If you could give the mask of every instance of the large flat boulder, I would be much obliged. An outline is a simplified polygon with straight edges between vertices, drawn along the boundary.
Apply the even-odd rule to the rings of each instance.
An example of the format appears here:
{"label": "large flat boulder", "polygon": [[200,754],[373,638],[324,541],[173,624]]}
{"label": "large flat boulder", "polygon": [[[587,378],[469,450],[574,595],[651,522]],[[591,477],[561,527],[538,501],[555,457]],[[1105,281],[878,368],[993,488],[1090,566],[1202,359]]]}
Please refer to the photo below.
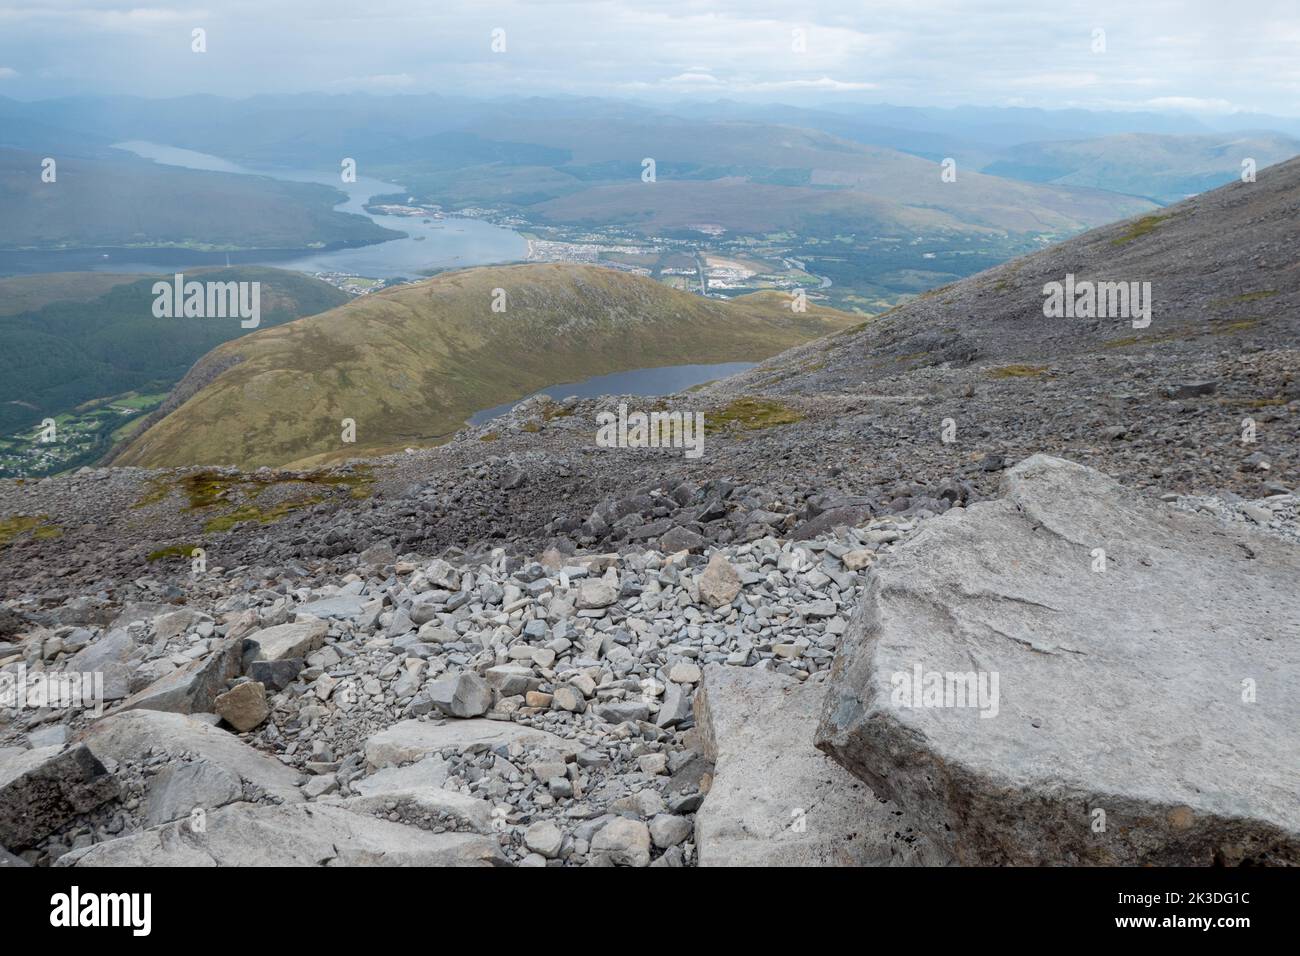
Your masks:
{"label": "large flat boulder", "polygon": [[[100,760],[111,759],[118,761],[137,761],[152,753],[203,761],[236,776],[243,782],[288,802],[297,802],[303,799],[298,787],[300,774],[276,759],[256,750],[230,733],[184,715],[145,710],[137,710],[106,716],[83,732],[81,739]],[[211,792],[210,777],[203,777],[204,793]],[[164,806],[178,805],[176,796],[162,802]]]}
{"label": "large flat boulder", "polygon": [[279,661],[295,658],[304,658],[322,646],[328,627],[325,621],[317,619],[306,619],[261,629],[249,635],[245,640],[257,647],[246,646],[245,661]]}
{"label": "large flat boulder", "polygon": [[897,807],[876,797],[868,786],[816,749],[813,742],[824,686],[763,670],[708,664],[694,702],[704,755],[715,762],[714,781],[695,819],[695,836],[700,866],[887,866],[945,862],[927,838],[913,830]]}
{"label": "large flat boulder", "polygon": [[366,764],[373,769],[419,760],[430,754],[447,749],[463,750],[480,745],[490,748],[507,747],[512,744],[547,748],[563,754],[576,753],[580,748],[577,743],[540,730],[511,722],[482,719],[454,720],[439,724],[411,719],[399,722],[370,737],[365,744]]}
{"label": "large flat boulder", "polygon": [[1044,455],[1022,461],[1004,477],[1003,498],[929,519],[917,534],[877,564],[834,664],[817,736],[818,746],[901,806],[964,864],[1186,864],[1300,861],[1300,761],[1296,757],[1300,699],[1300,549],[1279,540],[1182,512],[1130,491],[1097,471]]}
{"label": "large flat boulder", "polygon": [[267,806],[238,803],[206,814],[201,833],[188,820],[173,823],[69,853],[58,860],[59,866],[474,866],[507,865],[495,838],[469,833],[433,833],[327,803]]}
{"label": "large flat boulder", "polygon": [[228,681],[242,672],[242,642],[237,639],[227,639],[205,656],[176,669],[123,701],[118,710],[146,709],[184,714],[212,712],[217,696],[224,692]]}
{"label": "large flat boulder", "polygon": [[0,757],[0,845],[16,850],[30,848],[75,818],[118,796],[120,791],[118,782],[85,746],[66,748],[52,746],[33,750],[6,749]]}

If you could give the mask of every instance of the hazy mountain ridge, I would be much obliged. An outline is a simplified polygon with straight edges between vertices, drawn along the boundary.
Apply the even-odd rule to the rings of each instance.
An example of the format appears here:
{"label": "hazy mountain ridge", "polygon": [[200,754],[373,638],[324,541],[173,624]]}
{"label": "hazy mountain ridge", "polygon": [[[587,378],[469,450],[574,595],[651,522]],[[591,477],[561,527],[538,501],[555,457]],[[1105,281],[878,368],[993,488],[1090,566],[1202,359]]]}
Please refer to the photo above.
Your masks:
{"label": "hazy mountain ridge", "polygon": [[1000,158],[983,167],[985,173],[1053,184],[1099,188],[1153,198],[1165,203],[1175,202],[1241,178],[1244,160],[1251,159],[1258,170],[1300,155],[1300,139],[1272,132],[1244,132],[1231,134],[1175,135],[1128,133],[1087,140],[1021,144],[1002,153]]}
{"label": "hazy mountain ridge", "polygon": [[262,177],[192,170],[152,163],[117,150],[92,158],[56,155],[55,182],[42,181],[42,162],[50,153],[0,148],[0,215],[4,222],[0,248],[11,250],[51,250],[117,247],[182,247],[207,250],[296,249],[332,244],[360,244],[399,237],[362,216],[338,212],[332,208],[344,199],[341,192],[322,185],[278,181]]}

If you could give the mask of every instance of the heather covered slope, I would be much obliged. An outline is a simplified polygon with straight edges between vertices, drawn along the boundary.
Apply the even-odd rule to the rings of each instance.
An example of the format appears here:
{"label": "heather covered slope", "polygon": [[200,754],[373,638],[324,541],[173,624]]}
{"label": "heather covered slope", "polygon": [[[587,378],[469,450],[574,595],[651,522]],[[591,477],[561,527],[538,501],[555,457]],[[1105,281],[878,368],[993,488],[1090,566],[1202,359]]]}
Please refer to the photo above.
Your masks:
{"label": "heather covered slope", "polygon": [[[724,303],[680,292],[649,280],[602,268],[562,265],[532,265],[468,270],[369,296],[327,313],[219,347],[200,361],[178,388],[162,418],[115,456],[115,465],[231,464],[249,467],[335,460],[446,440],[474,413],[558,382],[569,382],[617,371],[656,366],[759,360],[794,345],[845,327],[856,317],[814,306],[795,314],[787,294],[759,294]],[[356,422],[356,444],[341,442],[342,419]]]}

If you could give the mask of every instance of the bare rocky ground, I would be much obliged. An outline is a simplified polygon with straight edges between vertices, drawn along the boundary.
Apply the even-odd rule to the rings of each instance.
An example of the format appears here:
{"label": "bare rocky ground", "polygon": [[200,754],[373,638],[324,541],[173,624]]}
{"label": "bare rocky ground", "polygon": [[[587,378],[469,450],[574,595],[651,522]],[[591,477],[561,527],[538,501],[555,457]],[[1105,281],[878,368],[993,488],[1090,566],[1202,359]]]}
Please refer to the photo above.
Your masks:
{"label": "bare rocky ground", "polygon": [[[936,292],[853,331],[791,351],[744,375],[665,400],[624,399],[632,409],[702,410],[711,424],[699,460],[675,450],[596,448],[595,415],[620,399],[537,401],[442,446],[310,474],[101,469],[33,483],[0,482],[0,672],[102,674],[110,712],[32,706],[0,712],[0,860],[87,865],[138,862],[708,865],[712,863],[993,863],[1031,859],[1023,845],[997,841],[998,826],[960,816],[907,772],[884,773],[896,713],[846,714],[843,727],[816,713],[829,685],[851,701],[891,668],[864,651],[872,582],[1005,496],[1011,467],[1041,453],[1094,467],[1149,507],[1196,522],[1189,593],[1229,580],[1213,553],[1258,555],[1271,581],[1294,563],[1300,460],[1299,163],[1171,208],[1157,223],[1112,226]],[[1072,810],[1043,810],[1021,834],[1058,836],[1056,862],[1296,862],[1296,821],[1212,773],[1230,797],[1215,805],[1156,778],[1147,792],[1076,793]],[[1269,619],[1214,608],[1192,626],[1227,629],[1228,658],[1180,645],[1178,654],[1273,677],[1259,707],[1224,724],[1247,740],[1277,737],[1293,758],[1297,679],[1295,607],[1283,601]],[[1065,275],[1154,283],[1154,321],[1044,319],[1041,285]],[[1087,773],[1063,757],[1044,776],[1012,772],[1039,744],[1013,722],[993,721],[1007,762],[968,769],[948,792],[1036,794]],[[1087,847],[1058,831],[1100,799],[1151,838]],[[1040,601],[1064,614],[1050,626],[1082,627],[1086,601],[1052,604],[1078,584],[1074,552],[1052,555]],[[1072,714],[1073,675],[1052,672],[1062,654],[1031,649],[1000,668],[1058,682],[1058,716]],[[1156,744],[1111,743],[1171,768],[1219,735],[1204,727]],[[1160,603],[1138,589],[1111,611],[1128,634],[1159,635]],[[1013,559],[1023,530],[1011,520],[985,523],[971,547]],[[974,600],[957,578],[933,585],[952,622]],[[947,751],[944,725],[927,726],[911,768]],[[1165,676],[1192,700],[1207,695],[1206,674],[1198,668]],[[1107,527],[1138,515],[1135,505],[1091,518]],[[1275,788],[1296,784],[1271,767],[1255,769]],[[1103,668],[1091,686],[1129,686]],[[1288,752],[1242,750],[1274,763]],[[1045,753],[1089,754],[1081,742]],[[1045,527],[1069,513],[1054,505]]]}

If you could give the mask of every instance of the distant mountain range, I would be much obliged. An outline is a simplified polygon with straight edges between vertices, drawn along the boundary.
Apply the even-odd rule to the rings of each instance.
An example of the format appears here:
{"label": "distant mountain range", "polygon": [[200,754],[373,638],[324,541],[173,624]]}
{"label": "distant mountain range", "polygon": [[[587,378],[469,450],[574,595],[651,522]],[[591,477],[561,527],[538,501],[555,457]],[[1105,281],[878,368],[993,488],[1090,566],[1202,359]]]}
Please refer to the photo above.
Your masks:
{"label": "distant mountain range", "polygon": [[[1246,133],[1210,129],[1205,122],[1177,115],[975,108],[944,110],[861,105],[838,111],[722,102],[667,107],[592,98],[469,100],[444,96],[300,95],[232,100],[203,96],[158,100],[82,97],[31,103],[0,99],[0,245],[7,248],[105,244],[177,244],[250,248],[383,239],[385,232],[362,218],[334,213],[328,188],[154,166],[106,147],[133,138],[211,153],[252,166],[338,169],[342,157],[356,158],[361,173],[397,182],[411,195],[456,209],[487,205],[517,212],[531,221],[577,227],[625,225],[640,232],[690,232],[700,224],[742,234],[788,230],[875,235],[1002,233],[1062,237],[1231,180],[1248,154],[1262,167],[1296,154],[1300,122],[1272,117],[1241,117]],[[38,192],[31,162],[53,152],[66,157],[60,190]],[[941,181],[939,161],[956,161],[956,182]],[[654,189],[641,179],[646,157],[656,161]]]}
{"label": "distant mountain range", "polygon": [[1239,134],[1165,135],[1124,133],[1094,139],[1022,144],[1001,153],[999,158],[982,168],[988,174],[1058,185],[1099,188],[1151,198],[1168,204],[1240,179],[1245,159],[1253,160],[1257,171],[1300,154],[1300,139],[1272,132],[1248,132]]}

